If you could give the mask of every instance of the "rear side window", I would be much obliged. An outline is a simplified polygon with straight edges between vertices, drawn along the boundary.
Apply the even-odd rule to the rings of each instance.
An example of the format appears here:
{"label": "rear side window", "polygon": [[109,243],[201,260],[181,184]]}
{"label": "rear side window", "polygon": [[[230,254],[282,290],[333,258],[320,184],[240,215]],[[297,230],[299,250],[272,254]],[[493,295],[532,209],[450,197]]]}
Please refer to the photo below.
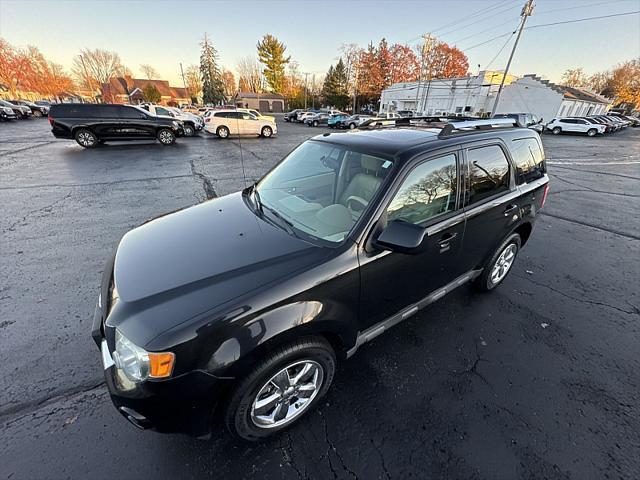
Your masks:
{"label": "rear side window", "polygon": [[146,118],[146,115],[135,108],[131,107],[129,107],[123,106],[125,107],[120,107],[120,115],[122,118],[131,119],[137,119]]}
{"label": "rear side window", "polygon": [[542,177],[545,173],[544,157],[543,152],[537,140],[533,138],[514,139],[511,145],[511,151],[513,159],[516,165],[516,181],[518,184],[527,183]]}
{"label": "rear side window", "polygon": [[89,104],[61,104],[52,106],[51,114],[53,117],[72,118],[94,118],[98,116],[97,112],[101,109],[98,106]]}
{"label": "rear side window", "polygon": [[468,150],[467,156],[469,165],[469,199],[468,204],[476,203],[492,196],[509,190],[509,164],[505,155],[501,148],[496,145],[489,146]]}
{"label": "rear side window", "polygon": [[457,193],[457,164],[455,155],[451,154],[425,162],[414,168],[404,181],[387,209],[388,221],[401,220],[415,224],[420,224],[442,214],[455,210]]}

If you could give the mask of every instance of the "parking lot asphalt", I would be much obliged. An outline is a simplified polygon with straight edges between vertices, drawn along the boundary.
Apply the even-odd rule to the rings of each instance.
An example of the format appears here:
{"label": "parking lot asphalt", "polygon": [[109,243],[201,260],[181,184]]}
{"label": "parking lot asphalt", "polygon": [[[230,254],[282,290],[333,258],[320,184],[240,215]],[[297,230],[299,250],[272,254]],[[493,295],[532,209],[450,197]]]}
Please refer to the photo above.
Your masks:
{"label": "parking lot asphalt", "polygon": [[46,119],[0,124],[0,271],[0,477],[15,479],[60,478],[290,478],[299,479],[482,478],[640,479],[640,128],[601,137],[543,135],[552,184],[546,207],[506,282],[492,294],[479,295],[464,286],[360,349],[355,356],[341,364],[333,385],[321,406],[287,432],[267,442],[251,445],[235,441],[221,429],[210,441],[139,431],[127,423],[112,407],[104,386],[99,354],[90,337],[90,325],[105,260],[126,231],[157,215],[236,191],[259,176],[302,140],[327,130],[280,122],[277,138],[220,140],[203,133],[166,148],[156,143],[110,144],[90,151],[51,136]]}

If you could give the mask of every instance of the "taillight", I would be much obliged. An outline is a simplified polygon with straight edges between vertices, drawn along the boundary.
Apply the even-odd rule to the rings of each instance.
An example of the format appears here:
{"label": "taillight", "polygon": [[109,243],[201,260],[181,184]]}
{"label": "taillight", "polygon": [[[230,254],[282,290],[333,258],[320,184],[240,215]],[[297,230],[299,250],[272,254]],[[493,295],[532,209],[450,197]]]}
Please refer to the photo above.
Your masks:
{"label": "taillight", "polygon": [[48,120],[51,126],[53,126],[54,122],[54,121],[53,117],[49,114],[48,116]]}
{"label": "taillight", "polygon": [[548,195],[549,189],[549,184],[548,182],[545,186],[543,194],[540,208],[543,208],[545,204]]}

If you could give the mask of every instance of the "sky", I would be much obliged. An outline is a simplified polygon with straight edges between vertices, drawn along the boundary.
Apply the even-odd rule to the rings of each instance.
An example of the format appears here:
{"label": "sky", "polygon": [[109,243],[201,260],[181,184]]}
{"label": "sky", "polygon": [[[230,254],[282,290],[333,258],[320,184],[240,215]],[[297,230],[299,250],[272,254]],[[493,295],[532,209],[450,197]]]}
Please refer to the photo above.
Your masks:
{"label": "sky", "polygon": [[[385,37],[389,43],[417,44],[421,34],[430,33],[463,50],[468,57],[470,71],[504,69],[515,37],[509,35],[518,25],[520,12],[525,0],[300,0],[296,1],[108,0],[0,0],[0,36],[15,46],[35,45],[47,58],[70,68],[73,58],[83,48],[99,48],[116,51],[135,75],[142,76],[139,64],[149,64],[174,85],[181,86],[180,61],[185,67],[199,62],[199,43],[206,31],[219,53],[220,64],[233,71],[239,58],[256,54],[256,44],[264,34],[270,33],[285,43],[288,54],[300,65],[300,71],[321,76],[339,56],[341,44],[354,43],[364,46]],[[640,15],[636,14],[524,30],[509,73],[520,75],[534,73],[554,81],[559,81],[563,71],[569,68],[582,67],[588,74],[607,69],[621,62],[640,57]],[[525,25],[529,26],[640,10],[640,0],[534,0],[535,9]],[[502,34],[508,34],[483,45],[477,45]]]}

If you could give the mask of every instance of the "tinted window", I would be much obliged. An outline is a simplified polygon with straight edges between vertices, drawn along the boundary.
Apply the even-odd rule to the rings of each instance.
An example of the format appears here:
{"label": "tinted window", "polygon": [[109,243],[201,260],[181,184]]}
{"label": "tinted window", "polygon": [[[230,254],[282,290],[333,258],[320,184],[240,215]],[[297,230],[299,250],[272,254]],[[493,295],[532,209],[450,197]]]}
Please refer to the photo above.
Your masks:
{"label": "tinted window", "polygon": [[517,183],[527,183],[543,176],[545,172],[544,159],[542,150],[537,140],[533,138],[514,139],[511,146],[511,151],[513,159],[516,165],[516,175]]}
{"label": "tinted window", "polygon": [[502,150],[499,146],[495,145],[469,150],[468,151],[468,157],[470,180],[470,193],[469,204],[475,203],[499,193],[509,190],[509,164]]}
{"label": "tinted window", "polygon": [[126,107],[120,107],[120,114],[122,118],[132,119],[136,119],[145,118],[145,115],[141,112],[134,108]]}
{"label": "tinted window", "polygon": [[116,105],[101,105],[97,110],[97,116],[101,118],[121,118],[120,109],[121,107]]}
{"label": "tinted window", "polygon": [[397,193],[387,209],[388,221],[401,220],[416,224],[424,222],[438,215],[455,210],[457,187],[457,168],[455,155],[451,154],[446,156],[423,163],[416,167],[403,182]]}

